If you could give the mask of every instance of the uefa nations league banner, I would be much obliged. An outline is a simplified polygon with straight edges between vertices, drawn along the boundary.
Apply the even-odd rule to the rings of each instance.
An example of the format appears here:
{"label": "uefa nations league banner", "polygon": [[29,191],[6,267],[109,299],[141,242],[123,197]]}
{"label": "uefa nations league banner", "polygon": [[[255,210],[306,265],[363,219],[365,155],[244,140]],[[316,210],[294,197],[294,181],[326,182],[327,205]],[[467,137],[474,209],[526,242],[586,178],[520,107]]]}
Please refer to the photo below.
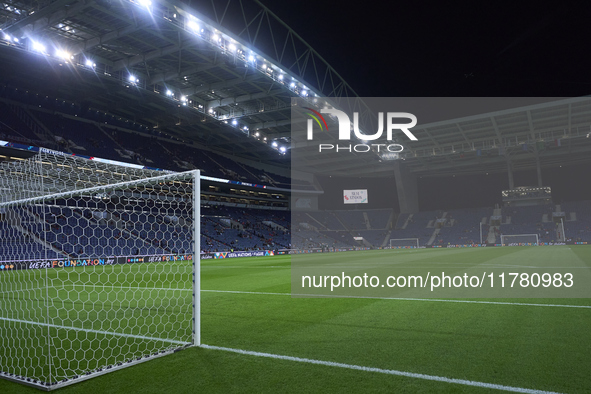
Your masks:
{"label": "uefa nations league banner", "polygon": [[[39,260],[0,262],[0,272],[4,271],[34,269],[69,268],[93,266],[98,266],[128,264],[141,263],[170,262],[192,260],[193,254],[172,254],[169,255],[122,256],[90,259],[61,259]],[[264,256],[274,256],[275,252],[271,250],[263,250],[259,251],[245,251],[229,252],[201,253],[201,260],[230,258]]]}

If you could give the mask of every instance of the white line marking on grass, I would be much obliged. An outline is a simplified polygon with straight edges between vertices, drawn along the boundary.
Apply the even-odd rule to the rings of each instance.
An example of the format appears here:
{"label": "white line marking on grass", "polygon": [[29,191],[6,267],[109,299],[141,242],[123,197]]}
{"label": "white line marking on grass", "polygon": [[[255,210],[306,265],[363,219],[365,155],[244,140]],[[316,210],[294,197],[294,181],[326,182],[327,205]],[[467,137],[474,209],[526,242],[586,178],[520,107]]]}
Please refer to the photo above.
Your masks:
{"label": "white line marking on grass", "polygon": [[297,296],[315,298],[354,298],[367,299],[390,300],[413,301],[439,302],[462,303],[472,303],[483,304],[504,305],[532,306],[547,307],[555,307],[576,308],[591,309],[591,305],[552,304],[528,303],[503,302],[487,301],[465,300],[441,299],[414,298],[386,297],[353,296],[331,295],[318,295],[300,294],[282,293],[260,292],[231,291],[229,290],[200,290],[204,292],[233,293],[242,294],[272,295]]}
{"label": "white line marking on grass", "polygon": [[200,347],[213,350],[218,350],[252,356],[263,357],[282,360],[341,368],[399,376],[418,379],[454,384],[520,393],[535,394],[558,394],[553,392],[523,388],[489,383],[430,375],[394,370],[362,366],[335,362],[288,356],[223,347],[207,345],[202,344]]}
{"label": "white line marking on grass", "polygon": [[186,342],[160,338],[136,335],[122,333],[112,332],[74,327],[57,325],[53,324],[24,320],[1,317],[0,316],[0,320],[10,322],[28,324],[41,326],[46,327],[67,329],[77,331],[87,332],[99,334],[110,335],[129,338],[133,338],[149,340],[171,343],[175,344],[184,345],[190,344],[190,342]]}
{"label": "white line marking on grass", "polygon": [[[578,308],[585,309],[591,309],[591,305],[554,304],[528,303],[493,301],[463,300],[461,299],[440,299],[418,298],[384,297],[355,296],[333,295],[322,295],[298,294],[286,293],[264,292],[241,291],[225,290],[212,290],[202,289],[201,292],[224,293],[262,295],[290,296],[316,298],[340,298],[390,300],[412,301],[435,302],[461,303],[478,304],[507,305],[546,307]],[[73,284],[69,284],[64,287],[70,286],[75,287],[101,287],[142,290],[187,291],[193,291],[190,289],[160,288],[151,288],[131,287],[111,285],[99,285],[85,284],[81,285]]]}
{"label": "white line marking on grass", "polygon": [[291,267],[290,265],[284,266],[241,266],[221,265],[207,265],[203,264],[201,268],[241,268],[239,269],[248,268],[256,269],[275,268],[290,269]]}

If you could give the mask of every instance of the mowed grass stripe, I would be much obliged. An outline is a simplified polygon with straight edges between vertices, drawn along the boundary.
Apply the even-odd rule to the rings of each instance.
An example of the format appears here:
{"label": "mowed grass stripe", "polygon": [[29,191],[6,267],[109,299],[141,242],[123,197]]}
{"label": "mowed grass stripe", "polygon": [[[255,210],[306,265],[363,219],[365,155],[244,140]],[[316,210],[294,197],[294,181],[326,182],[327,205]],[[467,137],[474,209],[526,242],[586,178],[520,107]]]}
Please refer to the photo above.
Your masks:
{"label": "mowed grass stripe", "polygon": [[[588,329],[591,323],[587,308],[521,306],[454,302],[395,302],[391,300],[343,298],[290,298],[290,270],[272,268],[259,270],[262,265],[280,266],[289,262],[289,256],[246,259],[203,261],[202,288],[225,291],[244,291],[249,293],[202,292],[202,341],[215,346],[362,366],[510,386],[562,392],[587,392],[591,386]],[[178,392],[186,391],[225,392],[233,391],[274,392],[386,391],[391,392],[459,392],[487,391],[479,387],[458,386],[437,382],[312,365],[202,349],[192,349],[108,376],[65,389],[64,393],[102,389],[114,391],[132,390],[158,393],[157,389]],[[176,274],[159,273],[145,264],[122,266],[109,270],[90,272],[74,269],[76,281],[68,280],[68,273],[62,270],[56,284],[63,280],[64,286],[87,283],[153,288],[153,294],[159,294],[156,288],[185,288],[180,283],[190,277],[190,264],[176,263],[170,267]],[[408,252],[430,258],[432,264],[473,264],[504,256],[517,255],[526,250],[533,254],[554,248],[489,248],[463,251],[423,250]],[[587,263],[590,251],[574,249],[577,258]],[[14,387],[0,382],[0,392],[12,392]],[[568,300],[569,303],[588,306],[590,300]],[[559,252],[567,258],[562,262],[569,265],[571,252]],[[498,262],[519,265],[512,257]],[[403,258],[405,254],[393,251],[386,261],[396,255]],[[221,268],[228,263],[246,268]],[[542,303],[557,304],[556,300],[538,300]],[[65,287],[76,295],[76,287]],[[147,308],[148,313],[157,313],[157,309]],[[146,290],[130,290],[138,295]]]}

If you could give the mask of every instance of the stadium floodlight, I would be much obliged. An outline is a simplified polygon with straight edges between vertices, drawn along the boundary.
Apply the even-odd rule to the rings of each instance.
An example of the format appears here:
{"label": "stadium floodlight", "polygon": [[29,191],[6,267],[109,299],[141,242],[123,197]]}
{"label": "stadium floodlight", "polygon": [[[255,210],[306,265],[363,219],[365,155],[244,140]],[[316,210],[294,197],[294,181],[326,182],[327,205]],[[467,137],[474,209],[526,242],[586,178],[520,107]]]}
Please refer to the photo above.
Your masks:
{"label": "stadium floodlight", "polygon": [[290,85],[291,88],[295,88],[296,84],[293,82],[291,82]]}
{"label": "stadium floodlight", "polygon": [[252,54],[251,54],[248,59],[250,60],[248,61],[254,62],[255,58]]}
{"label": "stadium floodlight", "polygon": [[170,96],[174,95],[173,94],[171,90],[167,90],[166,93],[166,95],[170,97]]}
{"label": "stadium floodlight", "polygon": [[286,151],[286,147],[282,146],[279,148],[279,150],[281,153],[285,153]]}
{"label": "stadium floodlight", "polygon": [[280,74],[278,77],[279,80],[283,80],[284,77],[283,74]]}
{"label": "stadium floodlight", "polygon": [[192,30],[195,31],[199,31],[199,26],[195,21],[191,20],[189,20],[187,24],[187,27]]}
{"label": "stadium floodlight", "polygon": [[59,49],[56,52],[56,57],[60,58],[64,60],[69,60],[70,58],[70,54],[63,50]]}
{"label": "stadium floodlight", "polygon": [[133,83],[139,82],[138,81],[138,80],[134,75],[130,75],[129,77],[129,81]]}
{"label": "stadium floodlight", "polygon": [[235,50],[237,49],[235,44],[231,43],[228,47],[231,52],[237,51]]}
{"label": "stadium floodlight", "polygon": [[139,166],[125,166],[42,151],[26,160],[0,163],[0,201],[2,245],[0,249],[0,293],[0,377],[46,390],[52,390],[200,344],[200,228],[200,171],[177,173],[147,170]]}
{"label": "stadium floodlight", "polygon": [[8,34],[4,33],[3,38],[4,36],[4,40],[9,41],[11,41],[11,36]]}
{"label": "stadium floodlight", "polygon": [[263,64],[262,67],[263,70],[266,70],[267,69],[267,65],[265,64]]}
{"label": "stadium floodlight", "polygon": [[181,96],[181,101],[186,102],[187,100],[187,96]]}
{"label": "stadium floodlight", "polygon": [[215,42],[217,42],[219,38],[217,34],[213,34],[211,37],[211,39]]}
{"label": "stadium floodlight", "polygon": [[45,53],[46,49],[45,45],[37,41],[32,41],[32,48],[33,50],[38,52]]}
{"label": "stadium floodlight", "polygon": [[246,125],[245,127],[244,125],[243,130],[248,131],[249,129]]}
{"label": "stadium floodlight", "polygon": [[259,137],[260,135],[261,134],[257,131],[255,134],[255,137]]}
{"label": "stadium floodlight", "polygon": [[152,5],[152,1],[150,0],[138,0],[138,2],[140,5],[145,7],[148,8]]}
{"label": "stadium floodlight", "polygon": [[13,41],[16,43],[20,42],[18,41],[20,40],[16,37],[13,37]]}
{"label": "stadium floodlight", "polygon": [[232,125],[236,126],[237,124],[237,120],[233,119],[235,120],[232,120]]}
{"label": "stadium floodlight", "polygon": [[306,90],[302,90],[301,95],[303,96],[307,96],[308,92]]}
{"label": "stadium floodlight", "polygon": [[276,141],[273,141],[272,143],[272,147],[276,148],[278,145]]}

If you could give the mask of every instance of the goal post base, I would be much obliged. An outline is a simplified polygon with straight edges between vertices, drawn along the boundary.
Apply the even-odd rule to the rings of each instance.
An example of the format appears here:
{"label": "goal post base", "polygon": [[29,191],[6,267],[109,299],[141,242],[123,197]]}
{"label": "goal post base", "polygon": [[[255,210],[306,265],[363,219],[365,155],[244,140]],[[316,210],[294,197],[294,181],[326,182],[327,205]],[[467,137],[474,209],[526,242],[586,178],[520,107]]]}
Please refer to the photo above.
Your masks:
{"label": "goal post base", "polygon": [[45,391],[51,391],[75,384],[84,381],[132,366],[133,366],[184,350],[193,345],[188,344],[178,348],[162,351],[158,353],[130,360],[113,365],[107,366],[98,370],[85,373],[82,375],[56,382],[42,382],[35,379],[18,376],[11,374],[0,372],[0,378],[36,388]]}

